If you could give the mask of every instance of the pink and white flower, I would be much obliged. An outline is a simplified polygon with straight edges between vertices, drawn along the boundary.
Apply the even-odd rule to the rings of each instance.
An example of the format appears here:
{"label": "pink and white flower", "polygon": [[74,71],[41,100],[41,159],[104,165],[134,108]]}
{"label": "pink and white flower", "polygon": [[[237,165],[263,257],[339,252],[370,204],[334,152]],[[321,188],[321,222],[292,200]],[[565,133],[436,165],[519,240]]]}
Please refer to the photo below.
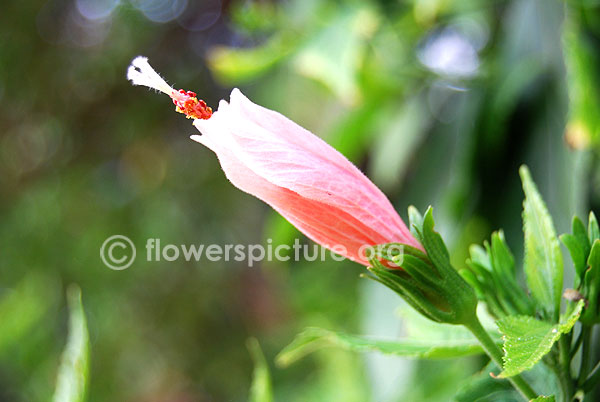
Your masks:
{"label": "pink and white flower", "polygon": [[[266,202],[308,237],[321,245],[364,265],[370,265],[364,255],[366,246],[396,242],[410,245],[422,249],[418,241],[414,238],[385,195],[355,166],[336,150],[321,139],[279,113],[254,104],[235,88],[231,94],[229,103],[222,99],[217,110],[206,118],[194,116],[194,125],[203,135],[192,135],[191,139],[208,147],[216,154],[227,177],[236,187]],[[167,94],[181,103],[183,95],[195,99],[195,94],[173,90],[149,65],[146,59],[137,57],[132,63],[127,76],[134,84],[149,86]]]}

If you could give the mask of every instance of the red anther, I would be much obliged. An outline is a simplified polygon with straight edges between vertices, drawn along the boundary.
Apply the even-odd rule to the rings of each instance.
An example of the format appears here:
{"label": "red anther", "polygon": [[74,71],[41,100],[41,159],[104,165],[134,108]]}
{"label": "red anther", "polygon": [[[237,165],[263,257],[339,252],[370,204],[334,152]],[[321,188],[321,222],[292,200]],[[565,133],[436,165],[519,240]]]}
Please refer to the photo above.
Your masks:
{"label": "red anther", "polygon": [[173,91],[171,96],[178,112],[185,114],[187,118],[206,119],[211,117],[212,113],[212,109],[207,106],[205,102],[196,98],[196,92],[180,90],[178,91]]}

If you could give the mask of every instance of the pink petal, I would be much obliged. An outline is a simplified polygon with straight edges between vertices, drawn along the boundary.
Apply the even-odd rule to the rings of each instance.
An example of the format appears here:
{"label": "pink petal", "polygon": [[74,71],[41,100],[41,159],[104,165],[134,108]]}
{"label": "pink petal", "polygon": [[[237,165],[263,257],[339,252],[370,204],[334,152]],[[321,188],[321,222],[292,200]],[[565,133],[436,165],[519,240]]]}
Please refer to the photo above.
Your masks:
{"label": "pink petal", "polygon": [[227,176],[234,185],[266,202],[270,205],[310,238],[328,248],[341,244],[348,249],[347,257],[368,265],[358,254],[360,246],[394,242],[400,242],[423,248],[412,236],[384,194],[359,170],[341,154],[319,138],[282,115],[254,104],[235,89],[231,95],[231,104],[221,100],[218,111],[208,120],[197,120],[193,123],[204,135],[191,137],[210,148],[216,153]]}

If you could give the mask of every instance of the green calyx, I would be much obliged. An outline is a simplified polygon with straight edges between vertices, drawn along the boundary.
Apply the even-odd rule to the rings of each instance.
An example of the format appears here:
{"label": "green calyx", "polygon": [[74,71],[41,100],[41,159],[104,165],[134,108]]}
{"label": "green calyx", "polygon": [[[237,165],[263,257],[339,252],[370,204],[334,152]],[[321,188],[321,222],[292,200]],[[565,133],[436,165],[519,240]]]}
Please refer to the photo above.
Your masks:
{"label": "green calyx", "polygon": [[422,217],[415,207],[410,207],[409,212],[411,224],[411,231],[423,246],[425,252],[411,246],[397,243],[392,243],[375,246],[370,249],[369,260],[371,264],[369,271],[374,275],[369,277],[383,284],[394,291],[406,300],[409,304],[423,315],[436,322],[454,324],[464,324],[472,321],[476,311],[477,299],[474,291],[469,285],[450,264],[448,251],[440,235],[434,231],[434,223],[431,206]]}

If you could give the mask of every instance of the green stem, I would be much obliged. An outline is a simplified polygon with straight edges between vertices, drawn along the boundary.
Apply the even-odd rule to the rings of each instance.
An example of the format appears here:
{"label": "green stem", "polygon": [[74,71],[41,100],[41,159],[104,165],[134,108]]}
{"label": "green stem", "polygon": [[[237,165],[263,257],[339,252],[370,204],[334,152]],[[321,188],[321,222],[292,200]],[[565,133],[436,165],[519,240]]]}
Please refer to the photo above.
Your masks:
{"label": "green stem", "polygon": [[578,381],[578,385],[582,385],[585,381],[588,375],[589,371],[591,352],[590,348],[591,334],[591,327],[584,325],[582,328],[582,347],[581,362]]}
{"label": "green stem", "polygon": [[564,399],[564,401],[570,401],[574,392],[574,383],[571,374],[571,357],[570,352],[572,339],[569,334],[565,334],[558,340],[560,369],[558,372]]}
{"label": "green stem", "polygon": [[583,384],[581,388],[582,388],[585,393],[590,392],[600,380],[600,362],[599,362],[592,371],[589,377]]}
{"label": "green stem", "polygon": [[570,397],[568,394],[571,392],[567,389],[569,388],[566,377],[563,375],[564,373],[557,361],[547,365],[554,373],[560,385],[560,389],[562,393],[562,402],[570,402]]}
{"label": "green stem", "polygon": [[[496,364],[499,368],[503,368],[503,354],[496,344],[482,326],[477,317],[475,315],[470,322],[463,324],[479,341],[487,354]],[[519,374],[508,378],[511,383],[523,396],[528,401],[537,397],[537,394]]]}
{"label": "green stem", "polygon": [[572,360],[576,354],[581,344],[583,337],[583,331],[580,331],[580,332],[576,340],[571,349],[570,355],[570,359]]}

